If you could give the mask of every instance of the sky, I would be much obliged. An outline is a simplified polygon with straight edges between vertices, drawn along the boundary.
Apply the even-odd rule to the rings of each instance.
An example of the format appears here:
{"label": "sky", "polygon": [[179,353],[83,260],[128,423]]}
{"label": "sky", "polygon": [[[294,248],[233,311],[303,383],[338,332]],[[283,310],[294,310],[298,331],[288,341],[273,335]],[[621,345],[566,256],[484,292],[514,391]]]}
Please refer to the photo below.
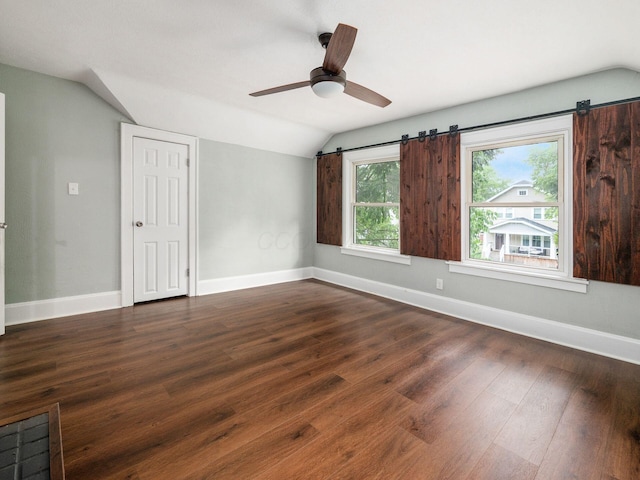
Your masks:
{"label": "sky", "polygon": [[523,180],[527,180],[531,181],[531,177],[532,167],[528,165],[525,161],[529,154],[529,151],[533,148],[539,147],[539,145],[525,145],[505,148],[501,148],[502,153],[498,154],[490,164],[496,171],[500,177],[509,180],[510,185]]}

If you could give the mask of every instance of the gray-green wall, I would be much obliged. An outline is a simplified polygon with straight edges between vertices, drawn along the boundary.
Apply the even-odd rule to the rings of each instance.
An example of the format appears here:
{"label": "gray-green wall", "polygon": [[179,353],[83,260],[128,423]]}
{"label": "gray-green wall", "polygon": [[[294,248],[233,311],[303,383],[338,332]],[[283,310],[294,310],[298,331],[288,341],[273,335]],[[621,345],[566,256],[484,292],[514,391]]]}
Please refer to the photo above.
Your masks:
{"label": "gray-green wall", "polygon": [[[9,226],[6,233],[6,304],[120,290],[120,180],[119,125],[125,118],[81,84],[7,66],[0,64],[0,90],[6,96],[6,220]],[[67,182],[79,182],[80,196],[68,196]]]}
{"label": "gray-green wall", "polygon": [[[120,290],[120,163],[119,124],[126,119],[83,85],[0,64],[0,91],[6,94],[6,198],[7,202],[6,289],[8,304]],[[199,281],[314,266],[373,280],[640,339],[640,288],[592,282],[586,295],[447,273],[445,262],[416,258],[410,267],[342,255],[337,248],[314,244],[315,186],[313,160],[267,152],[200,139],[199,192]],[[597,103],[640,95],[640,75],[626,70],[616,70],[338,135],[323,147],[324,151],[386,141],[433,128],[444,130],[456,122],[461,127],[574,107],[576,101],[587,98]],[[67,195],[67,182],[80,183],[80,196]],[[445,279],[445,291],[435,290],[435,278]]]}
{"label": "gray-green wall", "polygon": [[[411,267],[343,255],[337,247],[316,244],[313,266],[354,276],[447,297],[629,337],[640,339],[640,288],[599,282],[590,282],[587,294],[574,293],[459,274],[449,274],[446,262],[413,257]],[[421,131],[436,128],[440,131],[447,131],[450,125],[458,124],[460,128],[468,127],[573,108],[578,100],[589,99],[594,104],[640,96],[640,73],[622,69],[616,69],[503,96],[336,135],[321,149],[326,152],[333,151],[339,146],[345,149],[399,139],[404,133],[414,137]],[[444,279],[444,291],[435,290],[436,278]]]}
{"label": "gray-green wall", "polygon": [[[0,91],[6,95],[6,218],[9,225],[6,237],[6,304],[19,303],[120,290],[120,122],[129,121],[82,84],[0,64]],[[313,159],[278,154],[200,139],[199,192],[199,280],[253,274],[312,266],[314,211]],[[80,196],[68,196],[67,182],[79,182]]]}
{"label": "gray-green wall", "polygon": [[312,266],[313,246],[312,236],[315,223],[313,205],[315,187],[312,160],[207,140],[200,140],[199,159],[199,279],[203,280],[292,269]]}

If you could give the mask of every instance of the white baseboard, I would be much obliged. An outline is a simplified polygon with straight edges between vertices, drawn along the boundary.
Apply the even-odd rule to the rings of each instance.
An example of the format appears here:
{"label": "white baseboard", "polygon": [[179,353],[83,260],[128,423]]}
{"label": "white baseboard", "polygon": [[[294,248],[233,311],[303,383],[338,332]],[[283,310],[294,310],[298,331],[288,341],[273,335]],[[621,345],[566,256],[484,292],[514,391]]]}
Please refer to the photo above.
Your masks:
{"label": "white baseboard", "polygon": [[[85,295],[11,304],[5,305],[5,326],[14,325],[48,319],[118,308],[122,308],[122,296],[120,291]],[[313,272],[311,267],[304,268],[232,277],[202,281],[197,284],[197,295],[205,295],[293,281],[312,278]]]}
{"label": "white baseboard", "polygon": [[[365,279],[315,267],[304,268],[207,280],[198,282],[198,295],[205,295],[312,278],[358,290],[477,323],[632,363],[640,365],[640,340],[531,316],[490,307]],[[11,325],[118,308],[122,306],[121,292],[117,291],[5,305],[5,325]]]}
{"label": "white baseboard", "polygon": [[83,295],[20,303],[10,304],[5,305],[5,325],[13,325],[60,317],[80,314],[118,308],[122,307],[121,292],[119,291]]}
{"label": "white baseboard", "polygon": [[198,296],[257,287],[312,278],[313,278],[313,267],[305,267],[303,268],[254,274],[206,280],[198,282],[197,291]]}
{"label": "white baseboard", "polygon": [[462,319],[581,350],[640,365],[640,340],[522,314],[480,305],[446,297],[400,287],[313,267],[313,278],[387,298],[422,308],[453,316]]}

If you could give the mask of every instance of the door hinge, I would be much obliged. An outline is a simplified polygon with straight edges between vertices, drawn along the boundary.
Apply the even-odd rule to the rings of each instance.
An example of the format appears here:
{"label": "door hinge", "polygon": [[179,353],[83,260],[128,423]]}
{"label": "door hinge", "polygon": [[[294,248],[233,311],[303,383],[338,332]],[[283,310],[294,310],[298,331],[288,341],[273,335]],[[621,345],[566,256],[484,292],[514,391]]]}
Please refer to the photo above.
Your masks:
{"label": "door hinge", "polygon": [[189,167],[190,167],[190,160],[188,157],[186,160],[186,166]]}
{"label": "door hinge", "polygon": [[186,270],[186,276],[188,277],[190,274],[190,270],[188,267]]}

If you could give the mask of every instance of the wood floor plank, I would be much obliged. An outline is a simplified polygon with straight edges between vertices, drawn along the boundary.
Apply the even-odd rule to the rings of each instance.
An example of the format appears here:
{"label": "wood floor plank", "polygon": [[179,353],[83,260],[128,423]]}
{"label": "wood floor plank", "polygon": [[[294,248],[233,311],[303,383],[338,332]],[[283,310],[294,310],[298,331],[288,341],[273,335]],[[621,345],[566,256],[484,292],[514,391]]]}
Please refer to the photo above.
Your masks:
{"label": "wood floor plank", "polygon": [[344,422],[328,431],[318,435],[316,439],[294,453],[284,462],[280,462],[255,479],[258,480],[305,479],[325,479],[330,477],[333,473],[342,468],[360,451],[368,451],[380,441],[377,433],[393,426],[411,407],[410,402],[399,395],[390,392],[374,402],[365,407]]}
{"label": "wood floor plank", "polygon": [[427,342],[431,334],[427,332],[419,332],[392,344],[376,352],[374,352],[364,357],[348,363],[344,363],[336,367],[336,372],[348,380],[354,383],[374,374],[386,366],[391,364],[408,355],[422,346]]}
{"label": "wood floor plank", "polygon": [[395,387],[398,392],[417,403],[422,404],[429,401],[439,391],[471,365],[478,355],[485,350],[478,346],[476,341],[488,333],[480,331],[473,335],[469,335],[461,342],[459,337],[453,341],[444,342],[438,336],[433,341],[438,342],[433,349],[429,346],[420,350],[426,352],[427,356],[422,364],[420,358],[416,358],[417,364],[407,366],[406,371],[411,372],[411,376],[402,378]]}
{"label": "wood floor plank", "polygon": [[0,338],[0,416],[5,418],[59,402],[66,473],[69,480],[258,478],[387,479],[515,479],[598,478],[602,480],[638,480],[640,474],[640,367],[501,331],[314,280],[308,280],[199,297],[173,299],[114,310],[7,327],[7,333]]}
{"label": "wood floor plank", "polygon": [[586,480],[600,480],[604,465],[606,444],[611,426],[613,399],[616,384],[610,375],[602,374],[579,380],[566,406],[548,450],[539,468],[537,479],[556,478],[562,475],[566,478],[578,478]]}
{"label": "wood floor plank", "polygon": [[[275,429],[292,421],[291,410],[283,410],[278,402],[271,402],[267,404],[261,404],[255,408],[243,414],[233,416],[207,429],[199,429],[188,436],[181,438],[180,441],[166,446],[160,450],[149,455],[136,466],[142,476],[152,478],[154,473],[160,472],[167,478],[181,478],[188,472],[201,469],[201,459],[205,457],[210,464],[214,464],[218,459],[237,451],[252,442],[266,435]],[[271,460],[275,464],[279,459],[275,458]],[[295,416],[296,422],[299,417]]]}
{"label": "wood floor plank", "polygon": [[603,469],[603,478],[623,480],[636,478],[640,478],[640,404],[638,400],[640,396],[640,378],[634,379],[620,379],[616,386],[612,409],[614,414],[609,435]]}
{"label": "wood floor plank", "polygon": [[448,479],[455,480],[470,478],[470,474],[492,444],[497,435],[515,409],[515,405],[499,397],[489,393],[483,392],[463,410],[456,412],[456,416],[449,421],[447,430],[440,433],[431,444],[425,444],[427,448],[426,452],[418,453],[414,458],[407,462],[409,466],[403,471],[404,478]]}
{"label": "wood floor plank", "polygon": [[[210,463],[204,459],[193,474],[193,478],[237,479],[256,478],[257,473],[265,470],[273,463],[282,458],[286,458],[294,452],[300,451],[314,439],[318,433],[311,425],[298,419],[293,419],[238,449]],[[153,480],[158,477],[149,476],[147,480]]]}
{"label": "wood floor plank", "polygon": [[496,444],[501,446],[519,455],[524,459],[536,465],[540,465],[545,456],[558,424],[575,386],[577,380],[575,374],[553,367],[547,366],[536,381],[519,405],[515,413],[496,440]]}
{"label": "wood floor plank", "polygon": [[328,478],[332,480],[360,479],[377,480],[402,479],[406,478],[397,466],[408,463],[414,456],[428,454],[425,444],[402,428],[392,427],[380,431],[376,436],[374,441],[365,450],[361,450],[353,456],[346,465]]}
{"label": "wood floor plank", "polygon": [[334,396],[322,402],[318,402],[306,409],[302,415],[317,429],[321,432],[324,432],[339,425],[381,398],[388,395],[395,396],[400,396],[397,393],[383,387],[365,382],[361,382],[355,385],[351,385]]}
{"label": "wood floor plank", "polygon": [[534,361],[520,360],[521,361],[509,363],[504,370],[488,387],[488,391],[494,394],[502,397],[514,403],[519,404],[531,388],[543,370],[543,365],[539,362]]}
{"label": "wood floor plank", "polygon": [[497,445],[492,444],[471,472],[467,478],[475,480],[534,480],[537,474],[538,470],[537,466],[523,459],[519,456]]}
{"label": "wood floor plank", "polygon": [[401,426],[417,437],[428,443],[433,443],[449,426],[452,421],[471,404],[476,401],[478,397],[504,368],[504,365],[482,358],[478,358],[431,398],[427,402],[416,405],[407,419],[403,422]]}

